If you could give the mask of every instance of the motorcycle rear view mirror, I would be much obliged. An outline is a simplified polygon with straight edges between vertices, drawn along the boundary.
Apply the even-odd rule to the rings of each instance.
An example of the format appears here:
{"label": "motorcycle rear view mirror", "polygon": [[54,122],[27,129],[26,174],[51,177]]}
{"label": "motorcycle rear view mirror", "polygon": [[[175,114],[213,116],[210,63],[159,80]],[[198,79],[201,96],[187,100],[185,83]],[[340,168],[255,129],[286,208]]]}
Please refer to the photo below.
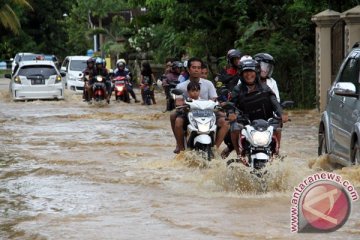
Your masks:
{"label": "motorcycle rear view mirror", "polygon": [[170,93],[177,95],[183,95],[183,91],[180,89],[174,89],[170,91],[172,92]]}
{"label": "motorcycle rear view mirror", "polygon": [[294,101],[289,100],[287,101],[283,101],[281,104],[282,108],[286,109],[287,108],[292,108],[294,105]]}

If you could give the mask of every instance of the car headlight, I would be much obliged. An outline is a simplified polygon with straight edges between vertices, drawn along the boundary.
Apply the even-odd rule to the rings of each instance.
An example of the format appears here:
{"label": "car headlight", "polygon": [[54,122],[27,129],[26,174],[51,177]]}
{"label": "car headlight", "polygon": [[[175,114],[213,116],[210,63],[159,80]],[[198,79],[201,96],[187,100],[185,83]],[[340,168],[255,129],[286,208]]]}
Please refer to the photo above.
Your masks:
{"label": "car headlight", "polygon": [[21,80],[19,76],[17,76],[14,78],[14,82],[18,84],[21,84]]}
{"label": "car headlight", "polygon": [[261,132],[257,131],[252,131],[251,134],[253,141],[256,145],[263,146],[268,145],[271,139],[271,133],[268,131]]}
{"label": "car headlight", "polygon": [[62,79],[60,75],[58,75],[57,77],[56,75],[55,83],[57,83],[61,82]]}

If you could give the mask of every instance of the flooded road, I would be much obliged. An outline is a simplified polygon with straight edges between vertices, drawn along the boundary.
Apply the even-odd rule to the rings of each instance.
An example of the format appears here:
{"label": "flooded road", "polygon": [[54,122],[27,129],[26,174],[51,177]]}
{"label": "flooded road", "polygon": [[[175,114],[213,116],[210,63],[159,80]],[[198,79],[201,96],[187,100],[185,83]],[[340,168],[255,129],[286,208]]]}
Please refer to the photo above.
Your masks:
{"label": "flooded road", "polygon": [[[310,165],[316,168],[332,168],[326,158],[317,159],[317,126],[320,115],[315,111],[290,111],[291,121],[284,127],[281,153],[285,159],[270,166],[272,176],[269,180],[269,193],[258,193],[258,186],[248,178],[244,169],[230,171],[219,157],[208,164],[190,152],[175,156],[172,152],[175,144],[170,128],[168,113],[162,113],[164,102],[162,95],[158,95],[158,105],[144,106],[136,104],[114,103],[101,107],[91,106],[81,101],[81,96],[67,93],[65,101],[44,101],[12,102],[9,96],[7,80],[0,80],[0,239],[284,239],[360,239],[360,201],[354,202],[349,220],[339,231],[328,234],[294,234],[290,232],[290,201],[294,187],[307,176],[316,172]],[[359,189],[360,185],[360,169],[335,170]]]}

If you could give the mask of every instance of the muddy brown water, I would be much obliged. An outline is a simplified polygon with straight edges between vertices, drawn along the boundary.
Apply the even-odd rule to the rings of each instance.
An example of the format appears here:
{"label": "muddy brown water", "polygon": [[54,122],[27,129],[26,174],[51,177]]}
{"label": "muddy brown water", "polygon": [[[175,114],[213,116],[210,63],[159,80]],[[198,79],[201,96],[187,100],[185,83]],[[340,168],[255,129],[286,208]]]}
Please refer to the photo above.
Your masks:
{"label": "muddy brown water", "polygon": [[[317,127],[319,116],[316,110],[290,112],[291,121],[284,127],[281,154],[286,157],[270,166],[271,176],[268,180],[268,193],[258,192],[259,186],[243,166],[229,170],[219,157],[208,164],[190,151],[176,156],[172,153],[174,142],[169,123],[169,113],[162,113],[164,104],[163,95],[157,94],[159,104],[151,106],[142,106],[137,104],[113,103],[108,106],[91,106],[81,101],[81,96],[67,92],[65,101],[45,101],[11,102],[6,81],[1,81],[0,102],[0,239],[290,239],[360,239],[360,201],[353,203],[350,218],[342,228],[330,234],[295,234],[290,232],[290,201],[294,187],[306,177],[322,169],[331,170],[332,166],[326,157],[317,158]],[[360,168],[345,168],[335,171],[360,189]]]}

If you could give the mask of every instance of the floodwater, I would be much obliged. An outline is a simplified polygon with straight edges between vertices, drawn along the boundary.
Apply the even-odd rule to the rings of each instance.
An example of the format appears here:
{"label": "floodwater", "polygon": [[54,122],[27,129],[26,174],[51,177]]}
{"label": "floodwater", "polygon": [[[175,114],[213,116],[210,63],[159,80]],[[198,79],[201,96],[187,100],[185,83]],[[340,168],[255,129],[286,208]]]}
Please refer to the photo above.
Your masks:
{"label": "floodwater", "polygon": [[[320,115],[315,111],[290,111],[291,121],[284,127],[281,153],[284,159],[269,166],[268,193],[259,193],[259,183],[241,166],[231,169],[225,168],[225,162],[218,157],[209,164],[190,152],[175,156],[172,152],[175,143],[170,128],[168,113],[162,113],[164,102],[162,94],[158,94],[158,105],[144,106],[136,104],[112,103],[108,106],[91,106],[81,101],[81,96],[67,93],[65,101],[45,101],[11,102],[5,81],[1,81],[0,104],[0,239],[192,239],[360,239],[360,200],[353,203],[350,217],[344,226],[335,232],[328,234],[299,234],[290,232],[290,202],[293,190],[304,178],[322,169],[329,170],[333,167],[325,157],[317,158],[317,126]],[[360,168],[347,168],[336,171],[360,190]]]}

